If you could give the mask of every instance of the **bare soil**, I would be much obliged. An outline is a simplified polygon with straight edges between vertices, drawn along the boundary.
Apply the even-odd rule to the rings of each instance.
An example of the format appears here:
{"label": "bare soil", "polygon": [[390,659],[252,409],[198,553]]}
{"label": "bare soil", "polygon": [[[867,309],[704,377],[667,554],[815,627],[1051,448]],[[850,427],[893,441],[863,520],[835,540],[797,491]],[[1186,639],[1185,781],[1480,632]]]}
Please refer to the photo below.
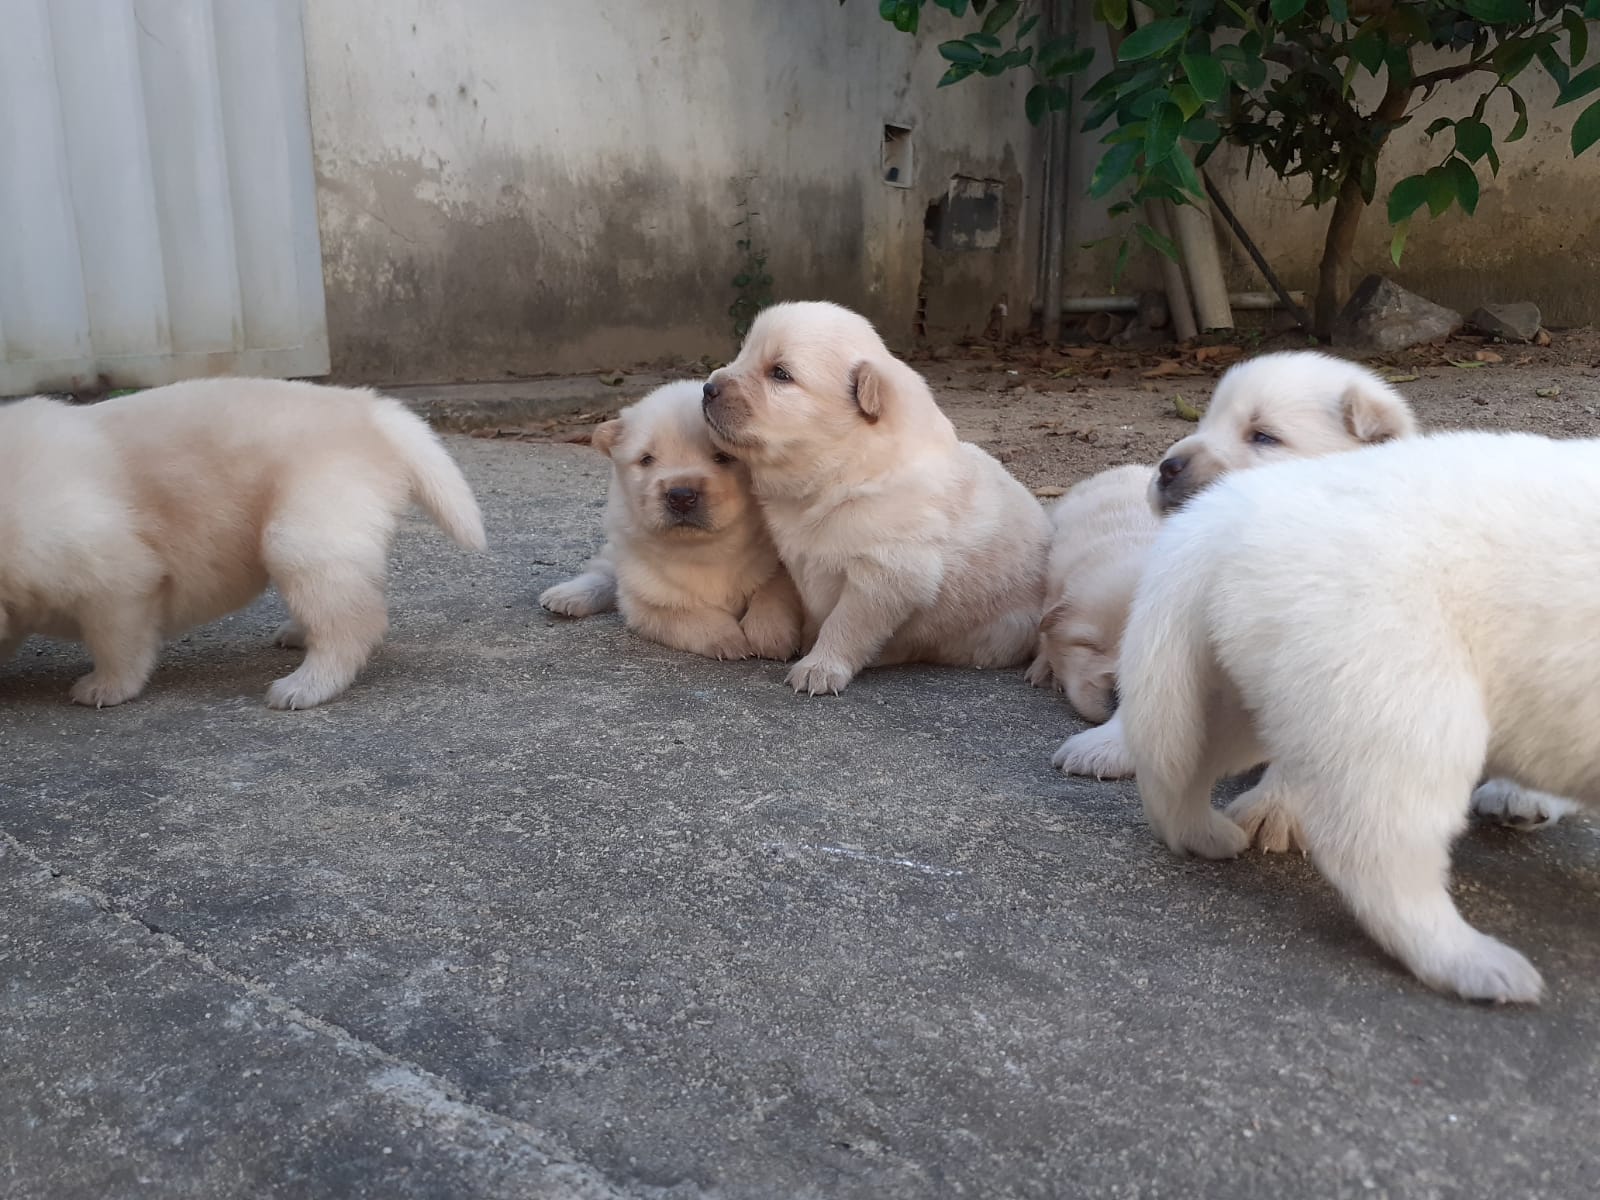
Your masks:
{"label": "bare soil", "polygon": [[[1151,463],[1192,427],[1178,412],[1202,409],[1218,377],[1232,364],[1255,353],[1308,347],[1303,335],[1247,336],[1178,348],[1128,349],[1097,345],[1050,347],[1025,342],[1002,345],[977,340],[912,356],[962,435],[995,453],[1021,481],[1047,495],[1105,467],[1134,462]],[[1552,333],[1550,346],[1514,345],[1468,336],[1362,360],[1391,381],[1411,400],[1424,427],[1523,430],[1555,437],[1600,436],[1600,330],[1589,328]],[[514,427],[477,430],[476,436],[535,441],[586,442],[588,430],[615,410]]]}

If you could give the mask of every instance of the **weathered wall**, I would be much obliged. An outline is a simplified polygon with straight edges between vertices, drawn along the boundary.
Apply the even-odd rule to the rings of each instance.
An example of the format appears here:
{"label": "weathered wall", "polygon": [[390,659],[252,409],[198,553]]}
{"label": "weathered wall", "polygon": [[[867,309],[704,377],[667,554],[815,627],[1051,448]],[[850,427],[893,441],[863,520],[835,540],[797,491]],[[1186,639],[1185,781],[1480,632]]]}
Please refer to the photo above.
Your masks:
{"label": "weathered wall", "polygon": [[[938,254],[927,318],[944,329],[982,328],[997,300],[1025,305],[1034,287],[1034,138],[1022,115],[1022,80],[980,81],[936,92],[944,14],[933,12],[916,42],[879,20],[871,0],[646,4],[633,0],[387,0],[382,4],[305,4],[309,74],[330,338],[336,375],[379,380],[490,378],[508,373],[581,370],[660,357],[729,354],[742,211],[751,210],[777,298],[831,298],[868,312],[892,341],[908,341],[918,312],[927,211],[958,174],[1005,184],[1001,244]],[[891,187],[880,178],[884,123],[913,128],[914,187]]]}

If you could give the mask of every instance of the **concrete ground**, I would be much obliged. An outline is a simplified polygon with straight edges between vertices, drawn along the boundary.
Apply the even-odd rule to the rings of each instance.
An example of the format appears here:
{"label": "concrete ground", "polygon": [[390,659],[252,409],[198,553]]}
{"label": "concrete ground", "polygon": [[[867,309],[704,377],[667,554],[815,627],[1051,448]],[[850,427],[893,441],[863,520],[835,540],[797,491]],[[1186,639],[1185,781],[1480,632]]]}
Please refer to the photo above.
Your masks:
{"label": "concrete ground", "polygon": [[19,1197],[979,1197],[1592,1196],[1600,1193],[1594,1114],[1600,1106],[1600,887],[1595,829],[1578,823],[1531,835],[1474,829],[1458,848],[1459,898],[1470,919],[1529,953],[1551,986],[1539,1011],[1476,1008],[1427,993],[1370,946],[1303,859],[1179,862],[1152,841],[1130,787],[1060,778],[1047,760],[1072,722],[1062,702],[1008,674],[915,669],[868,673],[839,698],[797,699],[776,664],[706,662],[635,640],[612,617],[564,623],[539,611],[533,597],[582,563],[598,526],[603,460],[583,447],[451,439],[485,502],[495,552],[473,561],[414,520],[395,550],[391,640],[350,694],[310,713],[270,713],[260,696],[295,660],[267,643],[280,613],[272,599],[170,646],[146,697],[117,710],[87,711],[64,700],[86,660],[80,648],[31,642],[0,676],[0,1192]]}

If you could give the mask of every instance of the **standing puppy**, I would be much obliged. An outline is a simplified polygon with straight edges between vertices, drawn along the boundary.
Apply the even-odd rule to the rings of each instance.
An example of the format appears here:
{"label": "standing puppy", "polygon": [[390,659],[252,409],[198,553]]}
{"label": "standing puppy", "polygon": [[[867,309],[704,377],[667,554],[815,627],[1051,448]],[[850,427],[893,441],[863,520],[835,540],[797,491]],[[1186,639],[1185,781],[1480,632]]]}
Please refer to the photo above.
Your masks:
{"label": "standing puppy", "polygon": [[1147,498],[1153,472],[1148,466],[1120,466],[1100,473],[1075,485],[1049,511],[1054,536],[1049,555],[1046,606],[1040,630],[1038,653],[1027,674],[1028,683],[1064,691],[1075,709],[1088,720],[1102,723],[1110,717],[1115,703],[1117,663],[1128,609],[1149,551],[1161,525]]}
{"label": "standing puppy", "polygon": [[684,380],[662,386],[596,429],[591,444],[612,459],[612,476],[604,522],[607,543],[580,576],[545,590],[539,603],[554,612],[577,618],[620,607],[627,625],[645,638],[719,660],[755,656],[786,660],[798,650],[801,622],[799,597],[774,548],[753,498],[745,465],[713,445],[701,411],[701,383]]}
{"label": "standing puppy", "polygon": [[388,550],[399,515],[415,500],[459,546],[479,551],[486,544],[478,507],[459,469],[427,426],[398,403],[363,391],[262,379],[208,379],[165,386],[80,408],[37,397],[0,407],[0,663],[31,633],[85,641],[95,668],[72,687],[72,700],[92,706],[118,705],[143,691],[164,638],[240,609],[273,582],[293,618],[279,633],[280,644],[307,650],[302,666],[268,688],[268,705],[290,710],[322,704],[347,688],[387,630],[384,590]]}
{"label": "standing puppy", "polygon": [[1025,662],[1035,647],[1043,593],[1049,522],[1037,500],[984,450],[960,441],[920,375],[890,354],[868,320],[830,303],[787,303],[768,308],[756,319],[735,362],[715,372],[704,386],[704,414],[718,445],[746,461],[775,541],[800,590],[814,644],[788,675],[788,683],[805,694],[838,693],[866,666],[913,662],[986,667],[1011,667]]}

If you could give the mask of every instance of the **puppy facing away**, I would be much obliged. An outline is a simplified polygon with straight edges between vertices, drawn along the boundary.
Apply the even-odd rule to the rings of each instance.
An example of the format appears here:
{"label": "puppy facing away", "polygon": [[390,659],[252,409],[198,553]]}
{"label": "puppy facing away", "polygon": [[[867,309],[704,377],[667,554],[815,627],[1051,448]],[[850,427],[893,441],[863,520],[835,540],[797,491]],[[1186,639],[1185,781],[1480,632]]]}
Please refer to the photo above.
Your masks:
{"label": "puppy facing away", "polygon": [[365,391],[265,379],[206,379],[161,387],[80,408],[37,397],[0,406],[0,664],[29,633],[84,641],[95,667],[72,687],[71,698],[82,705],[115,706],[140,694],[149,679],[163,639],[248,605],[269,583],[276,584],[293,619],[279,631],[280,644],[306,650],[303,664],[268,689],[267,704],[278,709],[307,708],[344,692],[381,640],[387,625],[384,591],[389,546],[400,514],[414,501],[461,547],[480,551],[486,543],[478,506],[460,471],[430,429],[396,402]]}
{"label": "puppy facing away", "polygon": [[1521,954],[1466,924],[1447,892],[1450,844],[1466,822],[1469,792],[1482,774],[1592,803],[1600,798],[1600,590],[1600,440],[1554,441],[1521,434],[1456,433],[1401,441],[1352,454],[1237,473],[1167,521],[1138,590],[1123,649],[1121,712],[1147,818],[1171,848],[1219,859],[1244,849],[1247,833],[1209,803],[1217,777],[1266,760],[1311,856],[1369,933],[1429,986],[1476,1000],[1534,1002],[1542,992],[1540,975]]}
{"label": "puppy facing away", "polygon": [[1097,474],[1073,486],[1049,511],[1052,527],[1044,615],[1041,623],[1037,655],[1026,676],[1029,683],[1063,690],[1075,709],[1088,720],[1101,723],[1111,715],[1115,702],[1116,668],[1127,612],[1147,556],[1159,530],[1159,520],[1146,498],[1153,473],[1148,466],[1121,466]]}
{"label": "puppy facing away", "polygon": [[[1352,362],[1309,350],[1267,354],[1236,364],[1223,375],[1194,433],[1172,445],[1149,480],[1149,503],[1156,512],[1169,514],[1225,474],[1274,462],[1328,455],[1414,435],[1418,426],[1406,400],[1372,371]],[[1121,721],[1113,715],[1109,722],[1066,738],[1054,755],[1053,764],[1063,772],[1107,778],[1127,777],[1133,770],[1123,742]],[[1254,791],[1256,801],[1270,795],[1270,788]]]}
{"label": "puppy facing away", "polygon": [[774,539],[804,601],[809,651],[789,672],[788,681],[799,693],[837,693],[867,666],[914,662],[1005,668],[1026,663],[1036,644],[1050,529],[1038,500],[985,451],[960,440],[920,375],[890,354],[868,320],[835,304],[781,303],[758,315],[735,362],[714,372],[704,386],[704,412],[717,444],[746,461]]}
{"label": "puppy facing away", "polygon": [[578,577],[545,590],[539,603],[554,612],[577,618],[619,607],[628,626],[645,638],[719,660],[758,656],[786,661],[798,651],[801,631],[801,602],[787,571],[783,568],[750,489],[748,470],[732,455],[714,446],[701,411],[702,384],[683,380],[662,386],[596,429],[591,443],[612,460],[612,475],[604,521],[606,544]]}

